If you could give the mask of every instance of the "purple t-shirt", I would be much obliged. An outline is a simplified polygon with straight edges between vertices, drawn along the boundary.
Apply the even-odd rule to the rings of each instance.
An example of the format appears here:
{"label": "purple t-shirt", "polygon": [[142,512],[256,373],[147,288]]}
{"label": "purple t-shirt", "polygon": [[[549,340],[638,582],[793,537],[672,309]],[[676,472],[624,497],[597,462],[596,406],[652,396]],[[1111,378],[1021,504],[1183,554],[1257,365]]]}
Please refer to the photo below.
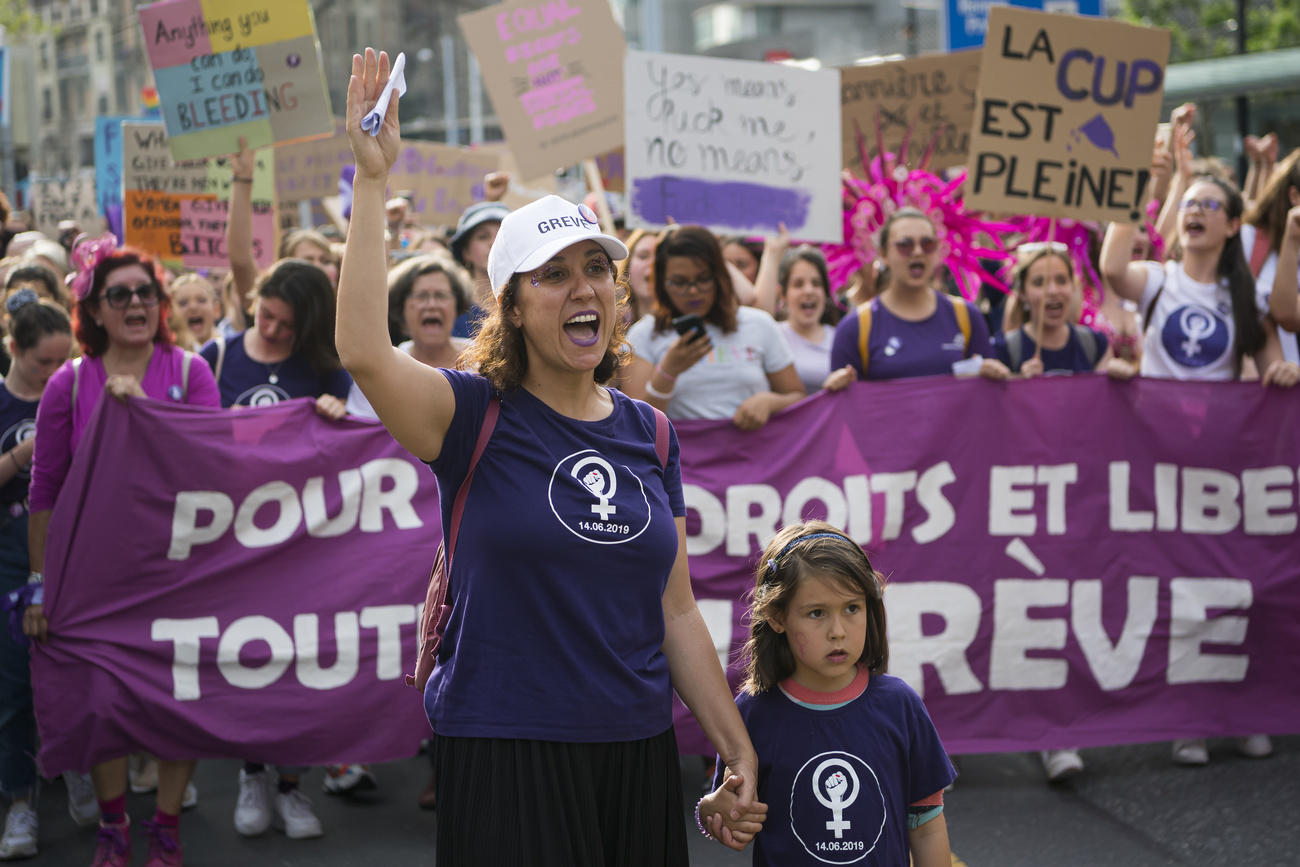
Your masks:
{"label": "purple t-shirt", "polygon": [[[39,401],[27,401],[14,396],[6,386],[0,384],[0,457],[34,435],[35,431],[35,422]],[[12,516],[16,517],[22,513],[26,505],[30,475],[30,469],[20,468],[12,478],[0,490],[0,507],[9,508]]]}
{"label": "purple t-shirt", "polygon": [[[102,358],[86,356],[66,363],[48,381],[37,412],[37,436],[31,475],[29,501],[31,511],[36,512],[52,509],[82,435],[99,400],[104,396],[107,377]],[[197,406],[220,407],[220,399],[211,370],[197,357],[192,357],[189,365],[187,386],[185,380],[184,351],[174,346],[156,345],[141,383],[145,395],[151,398]],[[76,406],[71,405],[74,379],[79,380]],[[75,372],[74,364],[80,362],[79,377]]]}
{"label": "purple t-shirt", "polygon": [[[351,377],[341,368],[321,373],[314,370],[304,358],[294,354],[281,362],[270,364],[256,361],[248,356],[244,343],[244,331],[227,341],[219,381],[222,406],[268,406],[287,400],[304,397],[314,398],[327,393],[346,401],[351,384]],[[215,340],[205,345],[199,353],[215,372],[219,346]]]}
{"label": "purple t-shirt", "polygon": [[[1095,371],[1097,362],[1106,354],[1109,343],[1106,335],[1094,329],[1087,329],[1093,332],[1096,346],[1096,356],[1090,360],[1079,338],[1075,328],[1071,328],[1066,346],[1059,349],[1043,348],[1041,356],[1044,375],[1060,375]],[[1014,365],[1007,345],[1007,334],[998,334],[992,340],[997,357],[1015,373],[1020,373],[1020,365]],[[1020,328],[1020,364],[1034,356],[1037,344],[1025,329]]]}
{"label": "purple t-shirt", "polygon": [[743,694],[735,699],[759,759],[757,797],[770,808],[762,831],[754,838],[753,865],[784,867],[831,864],[908,865],[908,805],[936,794],[957,777],[920,697],[901,679],[888,675],[872,676],[864,693],[843,705],[827,709],[810,709],[796,704],[777,687],[758,695]]}
{"label": "purple t-shirt", "polygon": [[[432,728],[441,735],[576,742],[604,742],[642,739],[662,733],[672,725],[672,696],[665,656],[662,596],[677,553],[676,516],[685,516],[676,437],[672,434],[666,470],[655,453],[655,419],[650,407],[611,389],[614,411],[601,421],[579,421],[560,415],[521,387],[503,395],[497,425],[473,477],[450,570],[451,615],[424,698]],[[453,499],[465,475],[492,392],[489,382],[476,374],[441,369],[455,393],[455,413],[438,458],[431,463],[441,489],[444,533],[448,530]]]}
{"label": "purple t-shirt", "polygon": [[[877,297],[871,301],[871,331],[868,341],[869,361],[866,380],[882,380],[952,374],[952,364],[970,356],[993,357],[987,325],[978,309],[965,300],[956,301],[966,305],[970,322],[970,347],[968,351],[952,302],[936,291],[936,309],[932,315],[921,321],[910,321],[894,316]],[[852,310],[837,326],[831,351],[830,370],[836,370],[850,364],[863,377],[859,341],[859,316]]]}

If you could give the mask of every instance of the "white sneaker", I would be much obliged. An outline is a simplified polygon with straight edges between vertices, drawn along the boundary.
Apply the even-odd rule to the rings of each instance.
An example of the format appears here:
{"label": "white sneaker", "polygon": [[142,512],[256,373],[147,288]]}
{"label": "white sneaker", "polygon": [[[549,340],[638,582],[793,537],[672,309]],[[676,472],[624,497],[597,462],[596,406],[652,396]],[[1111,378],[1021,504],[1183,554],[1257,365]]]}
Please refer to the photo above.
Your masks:
{"label": "white sneaker", "polygon": [[286,793],[278,792],[275,796],[275,816],[277,827],[282,826],[287,836],[292,839],[302,839],[322,836],[323,830],[319,819],[315,814],[310,800],[296,788]]}
{"label": "white sneaker", "polygon": [[6,818],[3,835],[0,839],[0,860],[7,860],[31,857],[37,854],[37,840],[38,822],[36,813],[30,802],[15,802],[11,807]]}
{"label": "white sneaker", "polygon": [[88,775],[65,771],[62,776],[67,789],[69,813],[75,824],[82,828],[97,825],[100,821],[100,812],[92,781]]}
{"label": "white sneaker", "polygon": [[143,794],[155,791],[158,786],[158,764],[155,758],[146,754],[133,754],[129,760],[129,786],[132,793],[137,794]]}
{"label": "white sneaker", "polygon": [[1252,758],[1264,758],[1272,754],[1273,748],[1270,737],[1263,734],[1257,734],[1237,739],[1237,748],[1242,755]]}
{"label": "white sneaker", "polygon": [[1083,771],[1084,767],[1083,760],[1076,749],[1062,749],[1058,750],[1040,751],[1040,757],[1047,775],[1049,782],[1058,782],[1077,775]]}
{"label": "white sneaker", "polygon": [[198,798],[197,789],[192,780],[187,783],[184,793],[181,806],[183,810],[189,810],[195,808],[198,803]]}
{"label": "white sneaker", "polygon": [[1172,756],[1175,763],[1187,766],[1202,766],[1207,764],[1209,759],[1207,745],[1205,739],[1192,739],[1190,740],[1175,740],[1172,745]]}
{"label": "white sneaker", "polygon": [[239,792],[234,817],[235,831],[244,836],[256,836],[265,832],[270,826],[272,818],[268,788],[268,779],[266,771],[250,774],[241,768],[239,780]]}

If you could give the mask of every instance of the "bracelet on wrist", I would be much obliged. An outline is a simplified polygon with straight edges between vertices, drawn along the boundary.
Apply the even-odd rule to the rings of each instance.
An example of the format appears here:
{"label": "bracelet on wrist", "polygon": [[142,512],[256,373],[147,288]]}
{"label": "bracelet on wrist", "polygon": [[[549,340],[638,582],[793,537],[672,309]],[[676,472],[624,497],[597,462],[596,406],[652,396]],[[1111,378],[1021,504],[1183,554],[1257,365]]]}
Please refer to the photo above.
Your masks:
{"label": "bracelet on wrist", "polygon": [[232,182],[236,183],[253,184],[253,177],[248,177],[232,176]]}
{"label": "bracelet on wrist", "polygon": [[677,380],[677,376],[669,373],[660,366],[656,366],[655,372],[663,376],[667,381],[675,383]]}
{"label": "bracelet on wrist", "polygon": [[671,388],[669,392],[662,392],[657,389],[648,381],[646,384],[646,393],[651,396],[663,400],[667,400],[671,398]]}
{"label": "bracelet on wrist", "polygon": [[700,812],[700,806],[703,801],[702,797],[697,803],[694,812],[698,830],[705,837],[709,839],[714,839],[712,834],[706,828],[702,820]]}

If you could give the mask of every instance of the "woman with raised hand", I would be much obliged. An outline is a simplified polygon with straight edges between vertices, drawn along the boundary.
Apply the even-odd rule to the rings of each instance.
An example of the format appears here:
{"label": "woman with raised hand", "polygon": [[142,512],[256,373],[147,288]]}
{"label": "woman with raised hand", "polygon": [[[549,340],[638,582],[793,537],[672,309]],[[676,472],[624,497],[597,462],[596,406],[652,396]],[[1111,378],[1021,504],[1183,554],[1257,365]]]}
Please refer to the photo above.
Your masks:
{"label": "woman with raised hand", "polygon": [[[66,312],[54,303],[41,300],[34,290],[23,288],[13,293],[6,302],[10,334],[7,342],[12,365],[0,388],[0,506],[0,595],[7,594],[18,603],[29,601],[37,585],[28,585],[28,481],[34,445],[35,420],[39,401],[52,374],[67,360],[71,347],[71,329]],[[30,679],[28,642],[18,642],[7,629],[0,629],[0,790],[12,800],[0,842],[0,861],[37,855],[37,816],[34,806],[37,772],[35,761],[37,742]]]}
{"label": "woman with raised hand", "polygon": [[[389,75],[388,57],[369,50],[354,59],[345,120],[357,163],[352,221],[340,284],[337,342],[345,365],[395,439],[435,470],[443,492],[461,488],[482,430],[487,435],[468,492],[449,571],[451,614],[425,694],[439,793],[437,863],[461,865],[674,865],[688,862],[671,697],[676,689],[738,777],[741,807],[753,803],[756,761],[690,587],[676,438],[651,408],[604,386],[620,363],[624,329],[612,264],[628,254],[620,240],[603,234],[591,209],[549,195],[504,218],[486,267],[495,302],[465,362],[478,373],[430,368],[390,344],[384,291],[375,276],[384,274],[383,209],[387,177],[399,149],[398,98],[393,99],[375,137],[360,128]],[[453,503],[443,498],[443,533],[447,533]]]}
{"label": "woman with raised hand", "polygon": [[653,315],[638,322],[627,332],[633,355],[623,376],[626,394],[646,400],[672,418],[730,419],[742,430],[763,428],[772,415],[806,396],[795,367],[792,353],[769,313],[740,305],[717,238],[702,226],[677,226],[666,233],[656,248],[653,276],[656,305]]}
{"label": "woman with raised hand", "polygon": [[1264,180],[1262,193],[1244,215],[1241,233],[1243,251],[1256,281],[1257,291],[1268,298],[1270,314],[1279,327],[1290,333],[1278,335],[1285,357],[1292,361],[1300,361],[1300,352],[1295,335],[1300,329],[1300,149],[1295,149],[1277,165],[1272,175]]}
{"label": "woman with raised hand", "polygon": [[[994,357],[985,320],[975,305],[932,288],[940,258],[940,244],[933,222],[923,211],[904,207],[890,215],[881,228],[879,246],[885,267],[879,278],[887,288],[838,324],[831,352],[831,369],[852,367],[860,380],[885,380],[923,376],[948,375],[961,370],[960,363],[969,362],[983,378],[998,380],[1010,376],[1008,369]],[[982,358],[977,367],[972,359]]]}
{"label": "woman with raised hand", "polygon": [[[36,415],[36,439],[29,494],[30,517],[28,535],[31,581],[40,583],[45,559],[46,538],[53,506],[68,472],[75,451],[104,392],[123,401],[133,396],[215,408],[221,403],[210,369],[192,354],[176,348],[167,321],[171,301],[164,288],[162,271],[149,255],[128,249],[117,249],[116,239],[108,235],[80,244],[72,254],[80,269],[73,286],[78,301],[73,313],[73,329],[83,356],[62,366],[49,380]],[[102,817],[93,867],[126,867],[130,862],[130,821],[126,814],[127,756],[96,764],[91,773]],[[177,822],[195,764],[194,760],[159,760],[157,808],[152,820],[143,822],[150,836],[148,865],[181,865],[182,853]],[[28,606],[24,618],[24,633],[43,641],[48,628],[41,604]]]}

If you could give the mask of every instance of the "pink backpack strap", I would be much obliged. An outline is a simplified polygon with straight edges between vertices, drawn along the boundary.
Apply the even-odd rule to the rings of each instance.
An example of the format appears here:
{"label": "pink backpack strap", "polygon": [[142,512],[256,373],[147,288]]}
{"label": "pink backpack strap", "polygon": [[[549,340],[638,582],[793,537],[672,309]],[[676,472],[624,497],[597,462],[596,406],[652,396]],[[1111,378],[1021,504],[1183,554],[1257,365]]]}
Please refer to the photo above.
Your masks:
{"label": "pink backpack strap", "polygon": [[491,398],[481,425],[475,447],[468,465],[465,476],[454,500],[449,529],[449,535],[445,549],[447,565],[447,574],[450,575],[450,561],[453,554],[467,497],[476,467],[493,433],[500,412],[500,401],[495,395]]}
{"label": "pink backpack strap", "polygon": [[651,407],[655,415],[656,430],[655,435],[655,447],[657,456],[662,467],[666,470],[669,457],[670,441],[670,426],[666,415],[660,410],[652,406]]}

